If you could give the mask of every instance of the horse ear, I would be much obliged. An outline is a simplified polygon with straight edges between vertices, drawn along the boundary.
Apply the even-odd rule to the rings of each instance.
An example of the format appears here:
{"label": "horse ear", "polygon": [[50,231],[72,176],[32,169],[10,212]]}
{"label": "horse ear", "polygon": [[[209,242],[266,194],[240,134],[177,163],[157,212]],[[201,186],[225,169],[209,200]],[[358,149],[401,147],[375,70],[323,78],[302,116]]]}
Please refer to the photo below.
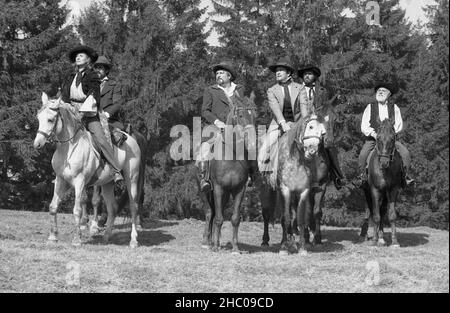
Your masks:
{"label": "horse ear", "polygon": [[44,91],[42,94],[42,98],[41,96],[43,106],[47,104],[48,100],[48,96]]}

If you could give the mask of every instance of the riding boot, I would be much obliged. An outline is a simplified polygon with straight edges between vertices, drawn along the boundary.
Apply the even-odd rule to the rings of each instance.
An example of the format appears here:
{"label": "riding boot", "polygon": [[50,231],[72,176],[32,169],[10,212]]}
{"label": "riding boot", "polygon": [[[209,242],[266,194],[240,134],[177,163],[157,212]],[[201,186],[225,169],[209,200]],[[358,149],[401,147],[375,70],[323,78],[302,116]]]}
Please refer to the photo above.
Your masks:
{"label": "riding boot", "polygon": [[366,181],[368,180],[366,170],[365,168],[361,173],[361,174],[356,177],[354,181],[352,181],[352,184],[357,188],[361,188]]}
{"label": "riding boot", "polygon": [[251,187],[256,186],[257,178],[258,178],[257,174],[258,170],[258,166],[256,162],[252,162],[249,167],[249,178],[248,187]]}
{"label": "riding boot", "polygon": [[334,184],[337,190],[341,189],[342,187],[346,185],[346,180],[344,175],[341,169],[340,168],[339,161],[337,153],[337,149],[333,147],[330,147],[325,150],[327,150],[331,165],[331,171],[333,179]]}
{"label": "riding boot", "polygon": [[404,179],[405,187],[407,187],[411,185],[415,182],[415,180],[409,176],[408,170],[405,168],[403,168],[404,175]]}
{"label": "riding boot", "polygon": [[211,189],[211,185],[209,181],[209,161],[200,161],[198,165],[199,170],[200,186],[200,190],[203,192],[209,192]]}

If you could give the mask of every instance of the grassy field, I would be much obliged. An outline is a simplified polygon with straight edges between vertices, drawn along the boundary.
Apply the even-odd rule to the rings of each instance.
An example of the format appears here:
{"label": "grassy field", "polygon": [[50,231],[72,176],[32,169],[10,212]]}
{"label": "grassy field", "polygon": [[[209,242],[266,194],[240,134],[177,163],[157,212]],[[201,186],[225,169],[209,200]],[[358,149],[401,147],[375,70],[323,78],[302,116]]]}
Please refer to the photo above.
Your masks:
{"label": "grassy field", "polygon": [[133,250],[128,247],[130,225],[121,218],[117,219],[111,243],[107,245],[101,244],[101,238],[89,238],[87,231],[84,235],[84,245],[77,248],[71,246],[73,216],[65,214],[58,214],[60,242],[48,245],[49,217],[47,213],[38,213],[0,210],[0,292],[213,292],[348,292],[352,293],[379,292],[449,292],[449,232],[424,227],[399,229],[399,241],[402,248],[370,247],[364,243],[358,243],[358,230],[350,228],[323,227],[324,246],[319,250],[313,249],[306,255],[278,255],[281,227],[278,223],[270,229],[271,245],[267,250],[260,247],[263,230],[261,223],[243,221],[239,230],[241,255],[231,255],[231,226],[229,221],[225,221],[222,233],[222,250],[216,253],[201,248],[203,222],[192,219],[173,221],[162,220],[150,221],[139,233],[140,247]]}

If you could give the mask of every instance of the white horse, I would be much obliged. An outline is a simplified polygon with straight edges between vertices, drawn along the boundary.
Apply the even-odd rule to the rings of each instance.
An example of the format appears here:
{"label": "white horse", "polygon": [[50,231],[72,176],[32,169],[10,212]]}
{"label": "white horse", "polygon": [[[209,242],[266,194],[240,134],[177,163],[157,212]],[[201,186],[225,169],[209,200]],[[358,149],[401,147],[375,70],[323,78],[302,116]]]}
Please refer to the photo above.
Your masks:
{"label": "white horse", "polygon": [[[113,172],[111,166],[102,160],[99,153],[94,149],[91,134],[82,126],[77,109],[70,104],[64,102],[60,99],[49,99],[46,93],[42,94],[42,106],[37,115],[39,126],[34,142],[34,147],[38,149],[42,148],[48,140],[53,140],[58,145],[52,159],[52,166],[56,174],[53,197],[49,209],[51,220],[51,225],[49,241],[53,242],[57,241],[57,210],[63,196],[70,186],[75,187],[75,201],[73,212],[75,219],[75,232],[72,244],[76,246],[81,245],[81,232],[80,225],[82,213],[82,200],[87,186],[102,186],[102,194],[106,204],[108,213],[107,226],[103,239],[107,243],[111,235],[117,205],[114,194]],[[139,198],[138,180],[141,157],[141,151],[136,141],[131,136],[127,136],[127,140],[119,147],[114,146],[114,153],[123,172],[130,199],[130,208],[132,219],[132,225],[130,247],[138,247],[137,234],[138,217],[137,212],[137,202]]]}

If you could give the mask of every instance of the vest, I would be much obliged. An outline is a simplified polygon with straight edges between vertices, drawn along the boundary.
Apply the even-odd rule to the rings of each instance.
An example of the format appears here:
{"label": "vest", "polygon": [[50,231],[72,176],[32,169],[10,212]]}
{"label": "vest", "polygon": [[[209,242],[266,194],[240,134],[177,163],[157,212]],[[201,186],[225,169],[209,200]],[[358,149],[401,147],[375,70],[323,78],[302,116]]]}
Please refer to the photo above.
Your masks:
{"label": "vest", "polygon": [[[379,112],[378,103],[372,103],[371,106],[370,121],[370,125],[374,130],[378,130],[379,126]],[[388,102],[388,115],[389,119],[393,121],[394,124],[395,122],[395,115],[394,104]]]}

